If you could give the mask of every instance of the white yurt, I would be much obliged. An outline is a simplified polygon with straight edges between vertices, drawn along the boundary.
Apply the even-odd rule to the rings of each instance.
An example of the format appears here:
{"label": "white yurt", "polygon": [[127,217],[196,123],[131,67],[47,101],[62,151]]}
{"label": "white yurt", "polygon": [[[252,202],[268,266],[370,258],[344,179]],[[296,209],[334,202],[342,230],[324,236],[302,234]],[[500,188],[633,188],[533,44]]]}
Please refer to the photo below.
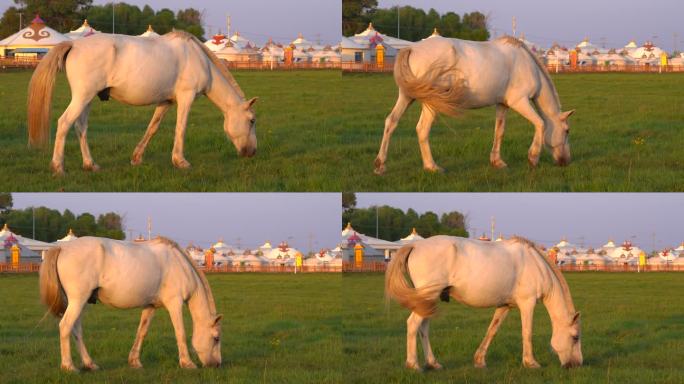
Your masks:
{"label": "white yurt", "polygon": [[272,63],[271,62],[275,63],[284,62],[284,49],[280,46],[275,45],[265,46],[267,47],[262,48],[261,52],[262,62]]}
{"label": "white yurt", "polygon": [[585,38],[583,41],[576,45],[576,49],[577,48],[582,52],[588,52],[590,53],[594,52],[598,52],[600,53],[605,51],[605,50],[595,45],[589,41],[589,38]]}
{"label": "white yurt", "polygon": [[86,37],[96,34],[101,32],[91,27],[86,18],[83,23],[80,27],[65,34],[65,36],[73,40],[75,40]]}
{"label": "white yurt", "polygon": [[414,227],[409,235],[399,240],[398,243],[402,244],[402,245],[411,243],[420,240],[424,239],[423,237],[419,235]]}
{"label": "white yurt", "polygon": [[6,223],[0,231],[0,262],[11,262],[11,247],[15,245],[19,247],[20,251],[20,262],[40,262],[45,251],[46,251],[55,245],[48,243],[32,239],[21,236],[14,233],[10,230]]}
{"label": "white yurt", "polygon": [[151,37],[149,38],[155,37],[159,37],[160,35],[154,31],[154,30],[151,25],[148,25],[148,26],[147,30],[143,33],[138,36],[143,37]]}
{"label": "white yurt", "polygon": [[341,57],[340,53],[334,50],[330,46],[326,46],[323,50],[315,51],[311,54],[311,58],[312,62],[317,63],[337,63],[341,62]]}
{"label": "white yurt", "polygon": [[268,260],[270,265],[282,265],[294,263],[295,257],[299,252],[296,248],[291,248],[287,242],[283,241],[275,248],[271,249],[271,251],[267,253],[264,253],[264,258]]}
{"label": "white yurt", "polygon": [[29,26],[10,36],[0,41],[0,57],[7,57],[12,56],[16,58],[38,58],[44,56],[49,50],[49,49],[62,42],[71,41],[71,39],[49,27],[45,23],[37,14]]}
{"label": "white yurt", "polygon": [[66,242],[74,240],[78,238],[73,232],[74,231],[70,228],[66,236],[62,238],[57,240],[58,244],[60,242]]}
{"label": "white yurt", "polygon": [[260,61],[261,57],[260,53],[252,47],[249,44],[242,48],[230,41],[224,45],[224,47],[214,52],[218,58],[225,60],[229,62],[253,62]]}
{"label": "white yurt", "polygon": [[226,36],[224,35],[219,31],[220,32],[216,34],[209,40],[208,40],[204,43],[206,47],[207,47],[213,52],[215,52],[223,48],[225,44],[228,40]]}
{"label": "white yurt", "polygon": [[236,31],[229,39],[236,47],[241,48],[245,48],[248,46],[255,47],[256,45],[255,43],[247,39],[240,35],[239,31]]}
{"label": "white yurt", "polygon": [[297,49],[306,50],[312,49],[317,50],[324,48],[304,38],[302,33],[299,33],[297,38],[291,42],[291,45],[294,45]]}
{"label": "white yurt", "polygon": [[644,45],[638,48],[631,52],[632,58],[642,61],[650,62],[652,59],[659,63],[660,56],[664,51],[660,48],[656,46],[651,42],[647,41]]}

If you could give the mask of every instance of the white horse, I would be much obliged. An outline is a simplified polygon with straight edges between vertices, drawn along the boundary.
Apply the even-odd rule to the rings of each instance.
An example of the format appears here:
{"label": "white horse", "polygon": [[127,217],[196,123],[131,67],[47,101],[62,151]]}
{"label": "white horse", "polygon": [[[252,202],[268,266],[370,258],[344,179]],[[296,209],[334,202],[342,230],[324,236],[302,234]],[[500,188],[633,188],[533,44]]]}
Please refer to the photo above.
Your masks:
{"label": "white horse", "polygon": [[503,168],[507,164],[500,158],[500,148],[503,137],[507,110],[512,108],[532,123],[535,128],[534,138],[528,153],[528,160],[531,166],[537,166],[543,143],[550,148],[557,165],[567,165],[570,161],[569,130],[568,119],[575,111],[561,112],[559,97],[546,68],[522,42],[512,37],[504,37],[491,42],[476,42],[434,37],[414,44],[400,51],[396,59],[394,75],[399,91],[398,99],[390,115],[386,118],[383,138],[375,164],[375,174],[384,174],[390,138],[401,117],[414,100],[422,102],[422,112],[416,128],[424,169],[434,172],[443,170],[433,160],[428,140],[431,127],[439,111],[455,117],[462,109],[474,109],[496,105],[496,121],[493,147],[490,156],[490,162],[494,167]]}
{"label": "white horse", "polygon": [[534,308],[538,299],[542,300],[550,316],[552,327],[551,346],[558,356],[563,367],[575,367],[582,364],[580,333],[580,314],[575,310],[567,283],[558,268],[543,256],[532,242],[518,237],[500,242],[487,242],[447,236],[436,236],[402,247],[389,264],[385,280],[386,300],[392,298],[413,311],[407,321],[407,368],[420,370],[416,354],[416,332],[420,333],[427,369],[441,369],[432,352],[428,334],[430,317],[435,313],[438,300],[448,301],[450,296],[464,304],[475,307],[496,307],[494,316],[485,336],[474,356],[475,367],[486,367],[485,356],[491,341],[511,307],[519,307],[521,316],[523,348],[523,365],[534,369],[540,366],[534,358],[532,350],[532,329]]}
{"label": "white horse", "polygon": [[136,337],[128,358],[129,366],[141,369],[140,355],[141,346],[156,308],[163,306],[168,310],[175,332],[179,354],[179,363],[182,368],[197,368],[189,356],[183,322],[183,305],[186,301],[193,321],[192,345],[203,365],[215,367],[221,365],[220,337],[221,333],[220,322],[222,315],[217,315],[213,296],[207,280],[188,255],[174,242],[165,238],[159,238],[143,243],[131,243],[95,237],[83,237],[49,249],[40,268],[40,288],[41,300],[55,316],[62,317],[59,324],[61,359],[61,368],[68,371],[76,371],[70,353],[70,334],[75,338],[85,370],[99,369],[86,350],[82,335],[81,317],[85,304],[96,300],[115,308],[143,308],[142,314]]}
{"label": "white horse", "polygon": [[173,102],[177,104],[176,129],[171,161],[177,168],[188,168],[191,164],[185,159],[183,147],[187,120],[191,105],[197,96],[204,94],[224,113],[224,132],[232,141],[240,155],[250,157],[256,153],[255,114],[252,107],[257,99],[244,100],[244,94],[223,63],[195,37],[182,31],[174,31],[157,38],[135,37],[121,35],[99,34],[83,39],[57,44],[40,62],[31,79],[28,96],[28,120],[29,144],[34,147],[46,146],[49,134],[51,101],[57,70],[65,66],[72,96],[70,104],[59,119],[51,165],[55,174],[62,174],[65,138],[71,126],[75,123],[81,149],[84,169],[95,171],[100,169],[93,160],[87,141],[88,116],[92,100],[97,94],[103,101],[111,97],[126,104],[138,106],[157,105],[144,136],[133,152],[131,163],[136,166],[141,163],[146,146],[158,130],[160,122]]}

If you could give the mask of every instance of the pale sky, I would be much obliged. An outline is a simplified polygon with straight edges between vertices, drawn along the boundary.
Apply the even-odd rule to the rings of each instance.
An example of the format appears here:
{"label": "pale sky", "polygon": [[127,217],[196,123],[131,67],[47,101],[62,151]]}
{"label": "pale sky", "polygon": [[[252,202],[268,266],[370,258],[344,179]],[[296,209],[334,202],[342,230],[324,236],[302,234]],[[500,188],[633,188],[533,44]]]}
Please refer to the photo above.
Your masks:
{"label": "pale sky", "polygon": [[455,210],[467,215],[471,237],[479,237],[484,231],[489,237],[491,217],[495,217],[497,237],[500,232],[505,236],[520,235],[549,246],[557,243],[564,236],[573,244],[598,247],[604,245],[610,237],[617,243],[629,240],[648,250],[653,249],[653,234],[655,234],[656,248],[677,247],[684,239],[684,227],[681,222],[684,215],[684,194],[601,193],[406,193],[357,193],[357,207],[385,204],[404,209],[413,208],[420,213],[431,211],[439,214]]}
{"label": "pale sky", "polygon": [[674,33],[678,33],[677,44],[679,50],[684,49],[684,2],[680,0],[653,0],[645,1],[623,0],[576,0],[570,1],[548,0],[544,1],[534,0],[458,0],[378,0],[379,6],[385,8],[397,5],[409,5],[427,10],[433,7],[441,13],[452,11],[461,14],[478,10],[488,16],[494,33],[500,34],[512,34],[512,18],[516,16],[518,33],[525,32],[526,39],[548,48],[555,40],[562,45],[573,46],[586,37],[600,47],[604,40],[607,47],[622,47],[628,43],[630,39],[636,39],[638,44],[642,44],[647,40],[651,40],[668,51],[672,51],[674,46]]}
{"label": "pale sky", "polygon": [[111,211],[117,212],[124,217],[125,230],[132,230],[133,239],[141,233],[147,237],[147,216],[152,218],[152,236],[161,235],[171,238],[184,246],[191,242],[204,248],[223,238],[225,243],[236,246],[256,247],[268,240],[275,245],[284,240],[299,250],[308,251],[310,245],[316,251],[322,248],[335,248],[339,240],[339,226],[341,211],[341,198],[339,193],[13,193],[14,209],[21,209],[31,206],[44,206],[63,212],[66,208],[77,214],[89,212],[95,215]]}
{"label": "pale sky", "polygon": [[[125,0],[129,4],[137,5],[141,8],[147,3],[156,11],[164,8],[168,8],[174,11],[191,7],[199,10],[204,13],[205,30],[208,38],[219,30],[226,34],[226,15],[231,14],[232,31],[238,30],[244,36],[261,46],[271,37],[276,41],[283,43],[289,42],[297,38],[297,34],[301,32],[307,40],[315,42],[320,39],[323,44],[338,44],[341,37],[341,0],[201,0],[197,1],[177,0]],[[15,3],[11,0],[0,0],[0,9],[4,10]],[[105,0],[94,0],[94,4],[104,4],[112,2]]]}

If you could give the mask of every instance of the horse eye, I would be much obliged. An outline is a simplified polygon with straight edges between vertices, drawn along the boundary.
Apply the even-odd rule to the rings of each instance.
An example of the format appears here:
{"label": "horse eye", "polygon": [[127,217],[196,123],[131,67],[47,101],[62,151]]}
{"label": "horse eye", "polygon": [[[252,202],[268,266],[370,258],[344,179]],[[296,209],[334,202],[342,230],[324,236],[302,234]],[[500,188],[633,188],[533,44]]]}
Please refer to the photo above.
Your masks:
{"label": "horse eye", "polygon": [[253,125],[254,125],[256,121],[255,118],[253,118],[250,120],[250,124]]}
{"label": "horse eye", "polygon": [[579,341],[580,337],[578,336],[573,336],[573,338],[572,336],[573,340],[575,343]]}
{"label": "horse eye", "polygon": [[213,338],[215,342],[216,343],[217,343],[221,340],[220,339],[218,336]]}

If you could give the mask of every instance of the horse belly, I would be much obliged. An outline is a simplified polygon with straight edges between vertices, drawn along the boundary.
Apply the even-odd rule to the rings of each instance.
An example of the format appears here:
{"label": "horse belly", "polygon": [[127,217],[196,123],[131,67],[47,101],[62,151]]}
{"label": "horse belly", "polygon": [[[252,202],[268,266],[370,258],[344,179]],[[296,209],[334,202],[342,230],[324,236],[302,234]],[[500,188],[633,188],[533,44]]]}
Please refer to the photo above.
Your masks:
{"label": "horse belly", "polygon": [[139,106],[155,104],[174,99],[174,81],[167,78],[154,77],[145,81],[139,81],[135,79],[127,79],[118,83],[110,88],[110,96],[116,100],[126,104]]}
{"label": "horse belly", "polygon": [[130,264],[125,267],[107,269],[111,272],[101,274],[98,295],[98,299],[103,303],[118,308],[132,308],[158,304],[158,294],[161,284],[161,275],[158,271],[158,268],[152,268],[141,265],[134,265]]}
{"label": "horse belly", "polygon": [[459,259],[450,280],[452,288],[450,295],[463,304],[475,307],[493,307],[512,303],[512,295],[515,288],[516,274],[515,268],[508,268],[506,260],[498,261],[489,256],[475,256],[459,255]]}

